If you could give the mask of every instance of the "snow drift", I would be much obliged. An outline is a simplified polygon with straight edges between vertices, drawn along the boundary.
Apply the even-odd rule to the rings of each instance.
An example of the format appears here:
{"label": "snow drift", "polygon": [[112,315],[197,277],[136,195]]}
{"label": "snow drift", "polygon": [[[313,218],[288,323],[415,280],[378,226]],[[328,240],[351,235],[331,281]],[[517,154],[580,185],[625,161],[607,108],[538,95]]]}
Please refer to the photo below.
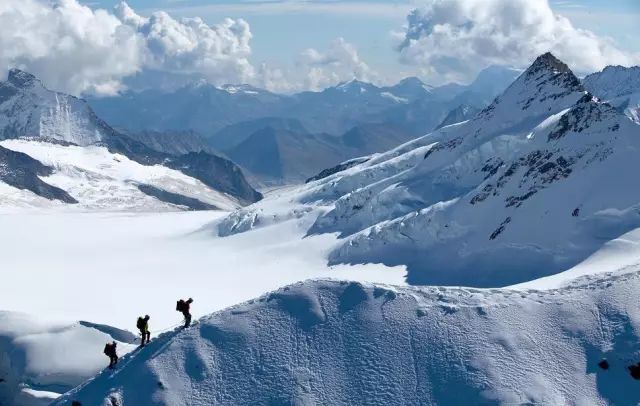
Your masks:
{"label": "snow drift", "polygon": [[[637,271],[620,276],[602,275],[577,281],[560,290],[540,291],[483,290],[459,288],[405,288],[332,281],[310,281],[290,286],[257,299],[204,318],[189,330],[172,332],[156,339],[150,346],[126,358],[117,372],[106,371],[53,403],[61,405],[76,399],[85,405],[132,405],[155,404],[180,405],[246,404],[633,404],[640,402],[640,387],[626,370],[640,355],[637,347],[640,318],[634,294],[640,289],[640,275]],[[597,366],[606,357],[611,367],[606,371]]]}

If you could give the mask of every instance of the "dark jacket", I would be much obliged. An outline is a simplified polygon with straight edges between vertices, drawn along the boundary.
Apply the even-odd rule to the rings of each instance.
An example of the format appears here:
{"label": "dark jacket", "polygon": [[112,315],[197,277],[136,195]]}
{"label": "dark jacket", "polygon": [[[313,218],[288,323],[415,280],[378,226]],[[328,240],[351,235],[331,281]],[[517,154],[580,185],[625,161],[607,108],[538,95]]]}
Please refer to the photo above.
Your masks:
{"label": "dark jacket", "polygon": [[116,356],[116,345],[114,344],[109,343],[105,345],[104,353],[106,354],[106,355],[111,357]]}

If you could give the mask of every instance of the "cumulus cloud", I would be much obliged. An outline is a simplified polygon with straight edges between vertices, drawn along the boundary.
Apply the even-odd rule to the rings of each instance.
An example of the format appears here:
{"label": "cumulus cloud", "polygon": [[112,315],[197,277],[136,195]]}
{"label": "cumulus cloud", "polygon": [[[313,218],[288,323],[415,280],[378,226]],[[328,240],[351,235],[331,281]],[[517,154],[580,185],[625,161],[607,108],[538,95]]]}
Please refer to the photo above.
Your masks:
{"label": "cumulus cloud", "polygon": [[213,83],[242,82],[254,77],[254,69],[248,59],[251,53],[250,43],[252,36],[249,24],[241,19],[235,20],[227,18],[222,23],[210,26],[199,18],[183,18],[179,20],[162,11],[155,12],[148,18],[140,17],[126,3],[122,2],[116,8],[116,14],[124,24],[134,29],[144,40],[146,47],[145,67],[173,73],[200,74]]}
{"label": "cumulus cloud", "polygon": [[148,16],[139,15],[126,2],[120,2],[112,11],[92,9],[73,0],[0,0],[0,75],[4,75],[9,68],[17,67],[38,75],[50,88],[78,95],[85,93],[102,94],[114,94],[126,88],[125,84],[155,82],[158,87],[167,81],[179,83],[196,78],[203,78],[216,85],[231,83],[250,83],[278,92],[288,93],[303,90],[317,90],[353,79],[375,82],[380,77],[361,57],[356,47],[342,38],[335,39],[325,50],[308,48],[295,58],[293,67],[275,67],[264,63],[254,67],[250,61],[252,35],[249,24],[241,19],[226,19],[215,25],[209,25],[199,18],[174,18],[165,12],[157,11]]}
{"label": "cumulus cloud", "polygon": [[80,5],[74,0],[61,0],[53,5],[36,0],[2,0],[0,4],[0,67],[6,69],[16,66],[30,71],[38,75],[51,86],[75,93],[90,90],[107,93],[116,91],[119,87],[119,79],[140,69],[142,58],[143,43],[138,35],[114,16],[104,11],[93,11],[86,7]]}
{"label": "cumulus cloud", "polygon": [[376,82],[379,78],[377,73],[362,60],[356,47],[342,38],[339,38],[332,42],[327,50],[323,51],[319,51],[311,48],[302,52],[298,59],[297,64],[298,68],[304,73],[304,77],[302,86],[307,89],[316,90],[322,89],[349,80],[354,79],[371,82]]}
{"label": "cumulus cloud", "polygon": [[406,29],[398,35],[400,57],[403,62],[421,67],[423,75],[438,80],[466,81],[472,78],[482,69],[493,64],[523,67],[540,54],[551,51],[579,72],[589,72],[599,70],[610,64],[630,65],[639,63],[640,56],[620,50],[612,40],[598,36],[590,31],[574,27],[568,19],[553,12],[547,0],[430,0],[426,6],[415,10],[408,16]]}
{"label": "cumulus cloud", "polygon": [[355,79],[375,83],[381,81],[380,75],[362,60],[356,46],[348,42],[343,38],[337,38],[329,44],[327,48],[323,50],[312,48],[305,49],[295,59],[293,67],[280,67],[262,63],[256,71],[252,83],[274,92],[281,93],[291,93],[308,90],[318,91],[337,84]]}
{"label": "cumulus cloud", "polygon": [[122,79],[145,69],[152,69],[174,73],[198,73],[214,83],[239,82],[254,76],[253,68],[249,62],[251,33],[249,26],[245,21],[228,19],[217,25],[209,26],[198,18],[175,19],[163,12],[157,12],[146,18],[138,15],[125,3],[118,4],[114,14],[104,10],[93,10],[72,0],[1,0],[0,5],[0,70],[15,67],[25,69],[41,77],[50,87],[76,94],[91,92],[105,94],[114,93],[122,89]]}

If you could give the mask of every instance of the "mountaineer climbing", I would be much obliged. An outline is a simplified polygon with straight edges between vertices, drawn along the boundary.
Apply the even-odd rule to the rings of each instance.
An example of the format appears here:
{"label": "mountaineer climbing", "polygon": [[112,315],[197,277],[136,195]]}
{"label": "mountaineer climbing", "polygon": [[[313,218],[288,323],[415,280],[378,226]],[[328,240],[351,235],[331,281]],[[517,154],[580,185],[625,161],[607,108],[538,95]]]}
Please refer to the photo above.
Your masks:
{"label": "mountaineer climbing", "polygon": [[107,343],[105,346],[104,350],[104,354],[108,356],[110,359],[109,369],[113,369],[116,365],[118,361],[117,348],[117,344],[114,340],[112,343]]}
{"label": "mountaineer climbing", "polygon": [[150,334],[148,320],[149,322],[150,316],[148,315],[143,316],[145,317],[139,317],[136,325],[140,332],[142,337],[141,340],[141,346],[145,346],[145,338],[147,344],[150,340]]}
{"label": "mountaineer climbing", "polygon": [[185,319],[185,323],[184,328],[186,328],[190,326],[192,315],[191,317],[190,310],[190,304],[194,301],[192,300],[194,299],[190,298],[189,299],[185,301],[186,300],[181,299],[177,302],[176,309],[178,311],[182,313]]}

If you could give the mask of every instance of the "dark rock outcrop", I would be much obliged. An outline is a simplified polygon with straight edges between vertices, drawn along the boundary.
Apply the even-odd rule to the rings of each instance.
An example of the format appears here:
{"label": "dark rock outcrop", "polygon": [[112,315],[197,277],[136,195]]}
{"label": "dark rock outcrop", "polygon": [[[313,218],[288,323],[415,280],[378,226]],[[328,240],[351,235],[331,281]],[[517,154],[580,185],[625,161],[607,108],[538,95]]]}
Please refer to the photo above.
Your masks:
{"label": "dark rock outcrop", "polygon": [[74,204],[78,202],[65,191],[59,188],[48,184],[40,179],[40,176],[50,176],[53,172],[53,168],[47,166],[23,153],[10,150],[0,146],[0,181],[19,189],[28,190],[40,196],[50,200],[58,200],[67,203]]}

